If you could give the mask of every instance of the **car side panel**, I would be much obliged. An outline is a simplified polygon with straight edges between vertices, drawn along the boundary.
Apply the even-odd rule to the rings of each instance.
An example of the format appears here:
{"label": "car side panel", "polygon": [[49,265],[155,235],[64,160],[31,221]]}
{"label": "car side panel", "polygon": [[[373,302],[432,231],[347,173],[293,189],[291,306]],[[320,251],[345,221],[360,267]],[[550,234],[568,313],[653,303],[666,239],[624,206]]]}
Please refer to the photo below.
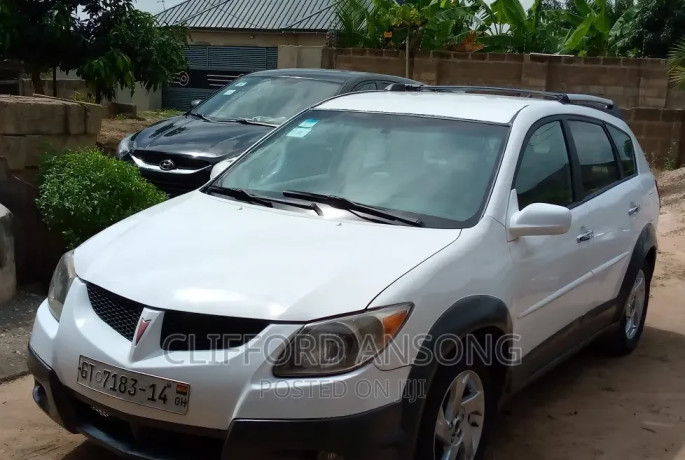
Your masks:
{"label": "car side panel", "polygon": [[560,235],[521,237],[509,243],[509,249],[514,269],[510,275],[513,281],[512,292],[511,312],[514,325],[514,333],[520,336],[520,345],[525,355],[570,324],[587,310],[588,299],[588,285],[591,275],[591,270],[595,260],[589,242],[577,242],[577,235],[583,233],[589,224],[591,206],[573,208],[571,229],[566,234]]}
{"label": "car side panel", "polygon": [[584,314],[596,307],[616,297],[620,285],[638,234],[631,227],[631,219],[628,212],[635,185],[632,180],[627,180],[613,187],[579,206],[588,209],[588,215],[587,228],[594,232],[594,237],[588,243],[588,255],[592,261],[590,269],[592,274],[586,285],[587,298],[588,302],[585,308],[579,313]]}
{"label": "car side panel", "polygon": [[[462,230],[458,239],[391,284],[370,303],[370,308],[410,301],[414,303],[414,309],[395,342],[394,346],[381,354],[377,364],[381,369],[386,370],[414,364],[423,343],[434,326],[450,307],[462,299],[474,296],[485,296],[499,300],[508,307],[512,287],[510,274],[512,269],[511,258],[507,255],[506,234],[504,228],[499,222],[487,217],[471,228]],[[460,327],[455,327],[454,334],[467,333]],[[471,308],[478,308],[476,304],[469,304]],[[484,310],[476,313],[485,315]]]}

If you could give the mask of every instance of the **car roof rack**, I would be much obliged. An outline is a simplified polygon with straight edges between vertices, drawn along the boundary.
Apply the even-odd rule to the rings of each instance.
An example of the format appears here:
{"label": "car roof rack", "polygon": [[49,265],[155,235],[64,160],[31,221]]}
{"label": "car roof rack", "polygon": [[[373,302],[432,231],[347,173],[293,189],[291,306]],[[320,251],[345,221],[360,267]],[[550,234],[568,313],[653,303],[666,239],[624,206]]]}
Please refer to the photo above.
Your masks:
{"label": "car roof rack", "polygon": [[530,98],[535,97],[557,101],[563,104],[581,105],[599,110],[617,117],[624,120],[620,109],[612,100],[591,95],[544,91],[519,88],[496,87],[480,86],[437,86],[395,83],[390,85],[386,89],[387,91],[404,92],[458,92],[474,94],[499,94]]}

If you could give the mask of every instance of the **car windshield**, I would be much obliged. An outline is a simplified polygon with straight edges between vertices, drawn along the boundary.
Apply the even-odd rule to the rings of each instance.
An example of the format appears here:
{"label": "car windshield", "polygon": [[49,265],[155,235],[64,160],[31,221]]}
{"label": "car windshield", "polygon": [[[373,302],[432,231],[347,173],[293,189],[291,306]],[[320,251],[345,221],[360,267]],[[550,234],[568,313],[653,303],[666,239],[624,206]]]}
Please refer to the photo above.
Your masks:
{"label": "car windshield", "polygon": [[279,125],[302,110],[338,93],[342,85],[339,83],[308,78],[273,76],[252,76],[248,75],[237,80],[228,86],[219,91],[192,112],[217,121],[224,121],[240,119]]}
{"label": "car windshield", "polygon": [[299,191],[340,197],[362,204],[415,216],[426,226],[444,228],[460,228],[474,225],[478,220],[486,201],[509,130],[508,126],[458,120],[402,115],[341,111],[309,110],[284,126],[227,170],[213,185],[221,187],[249,190],[264,196],[283,196],[283,192]]}

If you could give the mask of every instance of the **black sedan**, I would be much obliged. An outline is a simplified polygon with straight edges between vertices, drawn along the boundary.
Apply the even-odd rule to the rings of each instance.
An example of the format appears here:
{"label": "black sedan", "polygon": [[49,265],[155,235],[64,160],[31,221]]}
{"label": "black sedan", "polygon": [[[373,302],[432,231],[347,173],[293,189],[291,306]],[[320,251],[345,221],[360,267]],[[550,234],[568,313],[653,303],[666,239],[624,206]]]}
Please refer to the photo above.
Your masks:
{"label": "black sedan", "polygon": [[414,81],[394,76],[350,71],[318,69],[283,69],[251,73],[236,80],[193,108],[185,114],[159,122],[122,140],[119,146],[117,156],[121,159],[137,165],[144,177],[149,181],[172,196],[198,188],[209,180],[212,167],[220,162],[237,156],[274,128],[306,108],[332,96],[345,93],[359,91],[381,90],[393,83],[418,83]]}

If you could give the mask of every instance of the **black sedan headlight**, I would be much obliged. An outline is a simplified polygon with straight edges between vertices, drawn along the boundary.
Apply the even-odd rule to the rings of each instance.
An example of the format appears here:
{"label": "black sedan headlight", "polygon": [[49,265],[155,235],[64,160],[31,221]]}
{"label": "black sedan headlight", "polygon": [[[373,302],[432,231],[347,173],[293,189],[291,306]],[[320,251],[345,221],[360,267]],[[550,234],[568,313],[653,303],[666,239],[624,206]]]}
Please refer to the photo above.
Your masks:
{"label": "black sedan headlight", "polygon": [[122,139],[119,144],[117,150],[116,157],[119,159],[123,159],[126,155],[130,154],[133,149],[133,144],[132,140],[133,134],[131,134]]}

